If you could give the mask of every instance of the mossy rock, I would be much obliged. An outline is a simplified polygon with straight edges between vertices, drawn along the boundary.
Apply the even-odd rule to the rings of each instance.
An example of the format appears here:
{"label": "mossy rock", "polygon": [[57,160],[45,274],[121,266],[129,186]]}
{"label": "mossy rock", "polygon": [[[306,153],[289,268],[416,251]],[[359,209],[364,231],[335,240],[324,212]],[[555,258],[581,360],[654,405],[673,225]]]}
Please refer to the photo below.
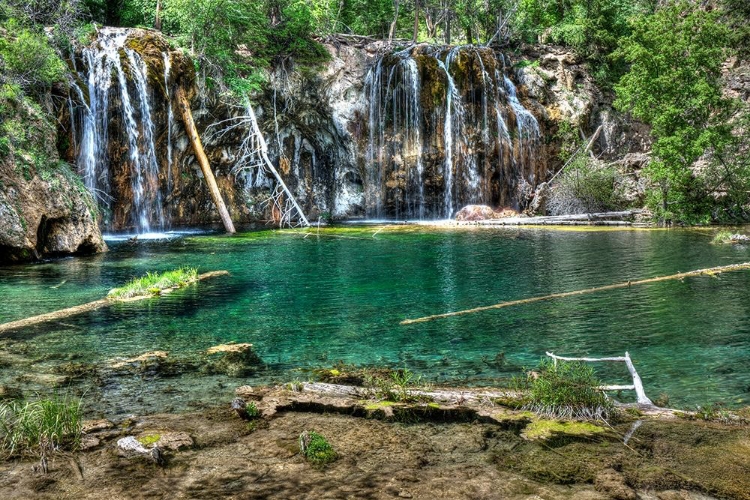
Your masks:
{"label": "mossy rock", "polygon": [[576,421],[561,421],[538,419],[528,424],[522,434],[527,439],[532,440],[543,439],[548,439],[557,435],[562,434],[566,436],[579,437],[589,437],[604,433],[606,429],[593,423]]}
{"label": "mossy rock", "polygon": [[230,343],[212,347],[205,352],[209,359],[203,364],[202,371],[210,373],[222,373],[232,377],[242,377],[254,373],[263,363],[262,359],[254,352],[252,344],[246,343],[234,344]]}

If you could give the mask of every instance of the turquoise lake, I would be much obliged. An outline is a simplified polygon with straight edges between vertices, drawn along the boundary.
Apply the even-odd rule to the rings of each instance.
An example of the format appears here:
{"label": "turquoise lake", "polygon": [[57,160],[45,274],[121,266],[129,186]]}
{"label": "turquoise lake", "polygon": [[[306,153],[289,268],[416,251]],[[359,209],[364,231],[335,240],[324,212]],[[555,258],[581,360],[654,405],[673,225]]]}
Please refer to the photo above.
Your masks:
{"label": "turquoise lake", "polygon": [[[17,330],[0,338],[0,383],[19,388],[28,394],[49,392],[84,394],[90,412],[117,415],[157,411],[178,411],[231,400],[236,386],[309,379],[313,369],[342,363],[409,368],[428,382],[446,385],[496,385],[535,366],[548,350],[566,356],[620,356],[629,351],[652,400],[666,393],[671,407],[685,408],[716,402],[733,408],[750,404],[750,271],[644,285],[505,308],[404,326],[401,320],[514,300],[748,261],[750,246],[711,244],[711,230],[567,230],[544,228],[433,228],[421,226],[362,226],[315,230],[257,231],[234,236],[190,235],[165,241],[110,242],[110,251],[103,255],[0,268],[0,323],[100,299],[112,288],[144,273],[194,265],[199,271],[228,270],[231,275],[208,280],[159,298],[124,304],[40,326]],[[253,377],[237,378],[188,372],[178,376],[134,375],[99,381],[88,378],[52,384],[48,376],[66,362],[102,364],[156,350],[168,351],[170,357],[195,356],[212,346],[232,341],[252,343],[265,365]],[[625,365],[597,367],[606,383],[630,383]]]}

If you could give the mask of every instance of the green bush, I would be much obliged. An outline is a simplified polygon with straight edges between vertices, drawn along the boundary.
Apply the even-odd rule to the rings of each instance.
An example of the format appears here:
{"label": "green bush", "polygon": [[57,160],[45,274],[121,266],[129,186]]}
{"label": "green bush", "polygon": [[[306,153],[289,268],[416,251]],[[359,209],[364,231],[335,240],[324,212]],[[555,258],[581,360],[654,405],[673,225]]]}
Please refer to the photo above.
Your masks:
{"label": "green bush", "polygon": [[66,73],[65,65],[43,34],[34,32],[25,28],[21,28],[15,20],[10,20],[5,24],[6,34],[0,38],[0,58],[4,67],[4,72],[15,82],[26,90],[35,90],[40,86],[46,88],[52,84],[63,80]]}
{"label": "green bush", "polygon": [[27,453],[45,455],[49,452],[61,449],[76,449],[80,443],[82,424],[82,401],[56,397],[49,399],[41,399],[33,401],[14,401],[0,403],[0,452],[8,457],[22,455]]}
{"label": "green bush", "polygon": [[322,466],[334,461],[337,459],[337,454],[325,437],[314,431],[305,431],[300,435],[299,440],[300,451],[305,458],[314,465],[318,466]]}
{"label": "green bush", "polygon": [[551,360],[544,359],[540,364],[537,377],[530,382],[527,402],[525,408],[544,416],[561,418],[607,420],[615,414],[615,409],[613,404],[599,388],[601,384],[594,374],[593,368],[585,364],[577,362],[564,362],[560,361],[556,364]]}
{"label": "green bush", "polygon": [[623,207],[624,203],[618,189],[618,175],[615,168],[604,166],[592,161],[586,156],[579,154],[566,168],[564,172],[556,179],[552,186],[552,192],[547,207],[551,215],[589,213],[616,210]]}

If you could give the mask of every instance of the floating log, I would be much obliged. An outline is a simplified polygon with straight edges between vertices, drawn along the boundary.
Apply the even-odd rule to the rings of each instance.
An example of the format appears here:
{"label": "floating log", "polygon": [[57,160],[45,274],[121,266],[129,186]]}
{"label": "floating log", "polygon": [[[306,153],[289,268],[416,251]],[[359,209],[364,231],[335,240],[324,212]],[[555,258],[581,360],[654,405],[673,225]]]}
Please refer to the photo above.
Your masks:
{"label": "floating log", "polygon": [[[118,303],[131,302],[152,298],[153,294],[148,294],[122,299],[113,299],[107,298],[68,308],[2,324],[0,324],[0,334],[16,329],[61,319],[92,311]],[[228,271],[213,271],[196,276],[195,282],[217,276],[228,275]]]}
{"label": "floating log", "polygon": [[405,325],[470,314],[484,311],[549,300],[618,289],[639,285],[672,280],[679,280],[690,277],[713,276],[724,273],[746,270],[750,269],[750,262],[703,269],[671,275],[626,282],[579,290],[510,301],[453,312],[432,315],[414,319],[407,319],[400,322],[401,325]]}
{"label": "floating log", "polygon": [[178,86],[176,94],[187,133],[207,184],[210,194],[218,210],[224,226],[227,233],[232,234],[236,232],[232,221],[220,192],[203,147],[191,113],[190,104],[182,88]]}

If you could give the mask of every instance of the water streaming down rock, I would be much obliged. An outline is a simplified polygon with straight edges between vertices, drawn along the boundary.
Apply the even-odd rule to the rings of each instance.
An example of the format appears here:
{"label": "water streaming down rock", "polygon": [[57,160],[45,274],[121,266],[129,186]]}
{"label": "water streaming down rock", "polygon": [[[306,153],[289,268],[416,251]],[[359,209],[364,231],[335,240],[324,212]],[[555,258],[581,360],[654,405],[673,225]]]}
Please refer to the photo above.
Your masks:
{"label": "water streaming down rock", "polygon": [[[257,98],[260,123],[270,148],[270,157],[309,217],[412,219],[449,218],[467,203],[524,209],[530,188],[547,175],[536,118],[523,106],[503,57],[490,49],[468,46],[449,48],[421,45],[381,57],[349,47],[356,64],[337,74],[334,66],[321,75],[273,79],[266,98]],[[158,230],[169,225],[211,223],[217,216],[182,126],[175,126],[171,99],[178,84],[193,98],[197,87],[191,60],[172,50],[160,35],[144,30],[102,28],[92,44],[79,50],[73,61],[79,84],[72,89],[72,149],[87,186],[99,198],[107,230]],[[269,218],[269,179],[236,170],[243,138],[240,134],[205,134],[212,124],[224,122],[240,112],[209,94],[195,101],[194,114],[209,160],[233,217]]]}
{"label": "water streaming down rock", "polygon": [[489,49],[470,46],[441,49],[422,45],[380,58],[367,75],[366,82],[368,139],[365,156],[365,204],[367,217],[424,218],[449,218],[465,204],[481,204],[516,208],[525,203],[526,187],[534,184],[537,172],[535,151],[539,142],[540,130],[536,118],[519,102],[515,86],[506,73],[504,57]]}
{"label": "water streaming down rock", "polygon": [[[83,104],[79,109],[80,133],[77,163],[87,188],[94,194],[105,211],[105,220],[118,220],[117,226],[132,227],[139,233],[166,227],[155,137],[155,128],[151,100],[153,91],[149,84],[149,68],[139,53],[127,45],[129,30],[106,28],[99,31],[96,43],[81,49],[82,68],[77,68],[80,81],[85,82],[85,90],[74,84],[74,89]],[[168,54],[165,54],[165,89],[169,88]],[[125,181],[131,185],[129,190],[118,189]],[[122,143],[126,144],[127,154],[119,150]]]}

